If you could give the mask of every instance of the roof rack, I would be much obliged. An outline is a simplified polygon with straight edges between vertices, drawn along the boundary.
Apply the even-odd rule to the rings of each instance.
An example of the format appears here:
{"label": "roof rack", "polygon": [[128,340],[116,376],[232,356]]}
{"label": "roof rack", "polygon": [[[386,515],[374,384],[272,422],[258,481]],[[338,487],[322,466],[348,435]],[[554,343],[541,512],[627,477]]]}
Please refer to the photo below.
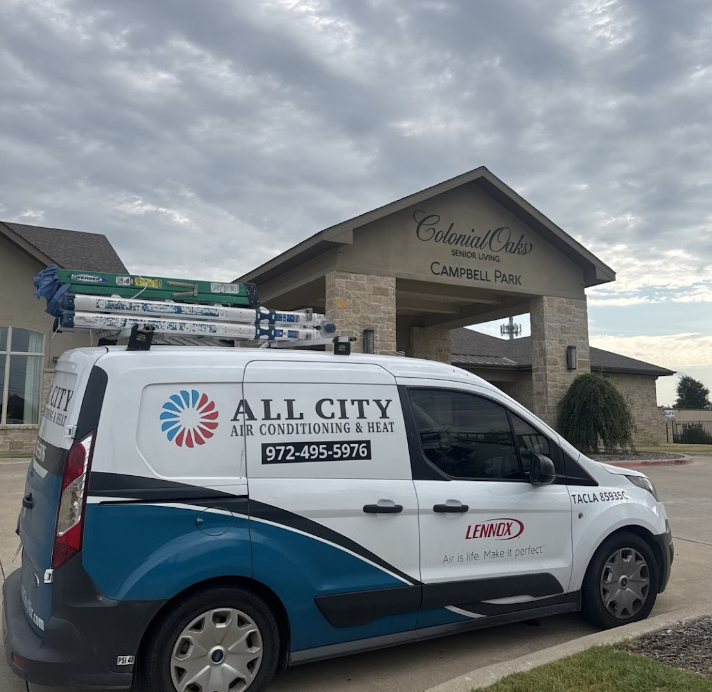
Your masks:
{"label": "roof rack", "polygon": [[[55,317],[55,331],[97,332],[104,344],[129,337],[129,350],[145,350],[150,348],[154,333],[199,337],[214,337],[286,347],[334,344],[336,352],[343,353],[350,351],[350,339],[335,336],[336,326],[314,310],[279,311],[260,307],[255,284],[227,284],[218,282],[192,281],[90,272],[62,270],[52,265],[35,277],[36,297],[47,299],[47,312]],[[175,291],[186,287],[189,291]]]}

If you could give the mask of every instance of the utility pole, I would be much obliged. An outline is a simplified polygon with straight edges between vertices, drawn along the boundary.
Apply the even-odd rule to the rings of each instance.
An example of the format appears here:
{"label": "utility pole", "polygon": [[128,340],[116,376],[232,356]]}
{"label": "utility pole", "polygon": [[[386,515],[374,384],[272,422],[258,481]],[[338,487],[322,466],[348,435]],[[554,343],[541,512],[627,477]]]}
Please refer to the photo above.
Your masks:
{"label": "utility pole", "polygon": [[508,325],[501,325],[500,332],[502,336],[508,336],[508,339],[511,340],[520,335],[522,331],[521,324],[515,324],[512,317],[510,315]]}

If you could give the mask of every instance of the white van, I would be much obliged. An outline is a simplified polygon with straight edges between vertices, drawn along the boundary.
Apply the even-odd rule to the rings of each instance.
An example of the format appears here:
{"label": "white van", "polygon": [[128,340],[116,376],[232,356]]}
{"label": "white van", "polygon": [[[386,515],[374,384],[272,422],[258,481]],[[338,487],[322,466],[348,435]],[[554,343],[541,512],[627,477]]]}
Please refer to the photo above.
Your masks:
{"label": "white van", "polygon": [[590,620],[604,629],[646,618],[667,582],[674,553],[665,510],[649,480],[641,473],[597,463],[585,457],[522,406],[485,381],[453,366],[416,359],[258,349],[160,348],[138,352],[114,347],[72,350],[60,357],[29,472],[18,526],[23,547],[22,568],[9,576],[4,587],[4,626],[8,661],[18,675],[35,684],[122,688],[134,684],[152,692],[255,692],[266,688],[276,670],[291,665],[482,627],[582,609]]}

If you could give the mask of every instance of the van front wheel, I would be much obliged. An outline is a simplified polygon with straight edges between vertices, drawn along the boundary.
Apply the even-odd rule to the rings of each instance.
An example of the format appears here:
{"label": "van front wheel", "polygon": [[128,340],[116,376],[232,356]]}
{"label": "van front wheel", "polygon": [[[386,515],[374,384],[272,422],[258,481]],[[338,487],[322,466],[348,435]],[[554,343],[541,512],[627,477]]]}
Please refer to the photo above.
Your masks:
{"label": "van front wheel", "polygon": [[656,601],[658,580],[658,565],[653,551],[643,539],[632,533],[623,532],[614,535],[605,540],[594,555],[588,568],[582,588],[583,610],[585,616],[591,623],[603,629],[609,629],[647,618]]}
{"label": "van front wheel", "polygon": [[154,692],[261,692],[269,684],[277,667],[279,648],[279,631],[274,617],[268,606],[252,592],[238,588],[221,587],[200,593],[184,601],[165,615],[155,630],[146,648],[146,656],[143,662],[139,661],[139,689]]}

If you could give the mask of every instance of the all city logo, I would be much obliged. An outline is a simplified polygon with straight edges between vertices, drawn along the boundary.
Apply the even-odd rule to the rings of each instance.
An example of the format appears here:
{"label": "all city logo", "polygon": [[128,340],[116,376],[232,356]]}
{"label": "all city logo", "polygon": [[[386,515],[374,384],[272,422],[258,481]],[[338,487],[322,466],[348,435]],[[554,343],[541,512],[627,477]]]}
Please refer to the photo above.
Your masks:
{"label": "all city logo", "polygon": [[185,446],[189,448],[205,444],[206,440],[212,437],[218,425],[218,413],[214,402],[205,394],[193,389],[192,391],[182,390],[177,394],[172,395],[163,405],[160,416],[161,430],[165,433],[168,440],[180,447]]}
{"label": "all city logo", "polygon": [[466,539],[471,539],[492,538],[500,540],[511,540],[520,536],[524,530],[524,524],[519,520],[511,518],[498,518],[484,521],[484,522],[472,525],[468,525],[466,533]]}

